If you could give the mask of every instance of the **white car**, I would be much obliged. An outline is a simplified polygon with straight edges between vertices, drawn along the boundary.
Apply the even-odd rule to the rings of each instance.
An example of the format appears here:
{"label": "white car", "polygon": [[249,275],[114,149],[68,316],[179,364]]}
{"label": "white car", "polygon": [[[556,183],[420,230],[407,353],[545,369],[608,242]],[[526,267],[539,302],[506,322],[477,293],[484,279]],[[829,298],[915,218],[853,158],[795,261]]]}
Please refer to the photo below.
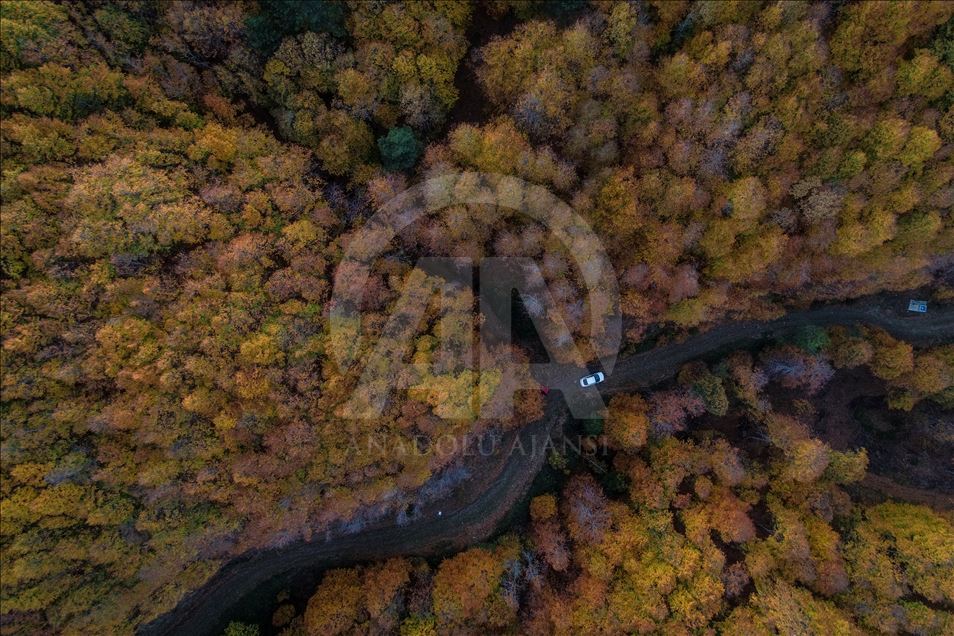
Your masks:
{"label": "white car", "polygon": [[908,311],[912,312],[921,313],[927,313],[927,301],[922,300],[918,300],[910,299],[908,307]]}
{"label": "white car", "polygon": [[579,380],[580,386],[586,388],[595,385],[604,381],[606,376],[601,372],[597,372],[590,375],[585,376]]}

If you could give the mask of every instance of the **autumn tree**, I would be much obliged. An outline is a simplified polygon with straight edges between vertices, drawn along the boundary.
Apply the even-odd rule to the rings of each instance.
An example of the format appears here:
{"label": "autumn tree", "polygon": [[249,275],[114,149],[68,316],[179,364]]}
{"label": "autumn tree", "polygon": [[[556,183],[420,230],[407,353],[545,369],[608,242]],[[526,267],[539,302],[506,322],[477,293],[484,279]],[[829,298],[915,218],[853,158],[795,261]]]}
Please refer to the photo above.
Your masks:
{"label": "autumn tree", "polygon": [[619,396],[613,398],[609,404],[606,427],[606,433],[613,444],[622,449],[629,450],[634,450],[646,443],[649,426],[649,420],[647,416],[648,405],[640,396]]}

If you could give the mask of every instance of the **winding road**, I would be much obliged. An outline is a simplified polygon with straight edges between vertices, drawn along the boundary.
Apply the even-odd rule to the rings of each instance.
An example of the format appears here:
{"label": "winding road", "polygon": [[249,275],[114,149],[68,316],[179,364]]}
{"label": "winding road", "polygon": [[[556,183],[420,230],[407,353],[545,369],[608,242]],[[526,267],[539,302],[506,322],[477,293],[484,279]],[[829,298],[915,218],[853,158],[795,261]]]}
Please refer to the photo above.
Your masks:
{"label": "winding road", "polygon": [[[401,555],[434,556],[458,550],[491,537],[507,519],[515,505],[523,499],[545,459],[549,436],[558,436],[568,415],[565,403],[550,392],[543,419],[503,435],[495,453],[479,458],[480,479],[465,480],[452,494],[423,506],[411,522],[401,526],[389,518],[370,524],[357,533],[298,542],[282,548],[257,551],[232,560],[200,588],[186,595],[174,609],[141,628],[140,635],[189,634],[219,634],[230,619],[265,586],[278,591],[301,573]],[[789,313],[775,320],[730,322],[679,342],[621,358],[607,381],[599,387],[602,396],[651,386],[674,375],[682,364],[694,359],[753,345],[759,341],[806,325],[863,324],[875,325],[911,343],[922,345],[954,340],[954,305],[931,305],[927,315],[907,312],[908,294],[880,294],[848,302]],[[588,370],[563,366],[540,380],[556,390],[571,386]]]}

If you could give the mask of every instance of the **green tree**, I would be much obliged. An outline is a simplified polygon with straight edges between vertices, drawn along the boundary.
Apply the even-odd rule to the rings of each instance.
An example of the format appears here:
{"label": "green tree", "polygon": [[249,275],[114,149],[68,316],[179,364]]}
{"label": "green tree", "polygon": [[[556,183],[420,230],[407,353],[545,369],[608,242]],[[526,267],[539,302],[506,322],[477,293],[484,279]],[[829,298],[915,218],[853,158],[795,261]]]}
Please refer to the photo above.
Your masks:
{"label": "green tree", "polygon": [[259,627],[256,625],[248,624],[234,621],[229,623],[223,633],[223,636],[259,636]]}
{"label": "green tree", "polygon": [[397,127],[391,129],[386,136],[379,138],[377,143],[381,156],[383,165],[390,170],[408,170],[414,166],[421,152],[421,145],[409,127]]}
{"label": "green tree", "polygon": [[824,328],[814,325],[810,325],[802,328],[797,331],[793,340],[795,345],[807,352],[812,354],[816,354],[829,346],[830,342],[828,333]]}
{"label": "green tree", "polygon": [[272,53],[286,36],[306,32],[326,32],[337,37],[346,36],[345,20],[347,15],[345,3],[338,0],[325,0],[321,2],[300,2],[296,0],[270,0],[259,4],[260,12],[249,17],[244,21],[249,44],[263,54],[268,55]]}
{"label": "green tree", "polygon": [[692,390],[704,401],[707,411],[713,415],[722,416],[727,413],[729,405],[728,399],[723,384],[722,379],[707,371],[692,382]]}

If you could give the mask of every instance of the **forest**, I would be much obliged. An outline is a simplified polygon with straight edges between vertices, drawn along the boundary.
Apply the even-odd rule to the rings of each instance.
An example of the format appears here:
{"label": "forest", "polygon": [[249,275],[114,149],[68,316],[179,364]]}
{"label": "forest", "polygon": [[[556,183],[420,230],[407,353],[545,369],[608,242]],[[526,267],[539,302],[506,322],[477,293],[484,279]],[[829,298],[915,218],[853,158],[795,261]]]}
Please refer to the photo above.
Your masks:
{"label": "forest", "polygon": [[[555,242],[542,224],[479,203],[426,213],[401,233],[348,301],[362,313],[353,338],[330,329],[335,271],[378,209],[419,182],[447,176],[462,193],[482,188],[468,174],[504,174],[553,193],[592,227],[617,274],[624,354],[686,339],[729,322],[774,319],[795,310],[917,288],[933,313],[954,299],[954,4],[946,1],[652,0],[368,0],[0,0],[0,634],[132,634],[167,613],[237,557],[391,519],[436,483],[449,483],[463,459],[437,439],[513,431],[542,418],[550,399],[530,376],[531,353],[519,343],[478,345],[480,360],[516,359],[510,371],[443,358],[438,342],[463,351],[472,343],[473,296],[447,308],[423,299],[424,324],[404,354],[429,369],[406,381],[373,421],[340,417],[363,374],[331,354],[345,347],[356,360],[368,360],[421,256],[534,258],[574,338],[591,330],[581,255]],[[674,379],[608,396],[604,417],[574,423],[593,452],[549,457],[552,486],[529,499],[525,519],[500,535],[437,561],[410,556],[327,571],[316,589],[292,589],[258,625],[235,621],[227,634],[437,633],[951,633],[954,629],[954,532],[950,487],[954,449],[954,333],[916,344],[866,324],[813,328],[683,365]],[[505,417],[453,416],[514,394],[516,409]],[[397,456],[375,450],[409,446],[422,450]],[[375,448],[354,443],[355,436],[375,436]]]}
{"label": "forest", "polygon": [[[835,330],[808,331],[755,352],[737,351],[712,363],[687,364],[675,381],[652,392],[617,395],[611,399],[605,419],[582,422],[583,451],[549,458],[560,487],[531,498],[527,525],[433,564],[423,559],[403,558],[325,572],[317,588],[296,605],[288,591],[278,597],[269,627],[282,636],[361,633],[414,635],[456,633],[599,634],[663,633],[786,634],[948,634],[954,626],[954,527],[949,514],[901,501],[874,501],[861,490],[871,459],[864,448],[837,450],[815,435],[828,393],[849,384],[876,384],[888,394],[901,386],[885,378],[902,365],[932,357],[954,369],[954,348],[949,345],[912,353],[911,347],[884,334]],[[933,470],[943,470],[954,449],[950,426],[937,427],[938,404],[899,435],[916,434],[946,449]],[[225,635],[259,634],[256,626],[232,622]]]}

